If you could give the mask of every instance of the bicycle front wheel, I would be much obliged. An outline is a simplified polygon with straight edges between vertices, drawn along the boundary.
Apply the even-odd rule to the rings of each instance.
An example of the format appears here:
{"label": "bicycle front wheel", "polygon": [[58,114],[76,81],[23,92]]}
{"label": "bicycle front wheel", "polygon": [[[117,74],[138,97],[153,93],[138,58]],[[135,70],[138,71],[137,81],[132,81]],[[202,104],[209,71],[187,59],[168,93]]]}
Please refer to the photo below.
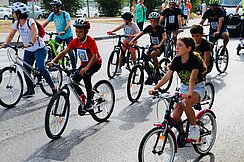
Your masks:
{"label": "bicycle front wheel", "polygon": [[115,102],[115,95],[113,87],[111,83],[105,80],[101,80],[95,84],[94,87],[95,94],[94,95],[94,101],[95,103],[92,110],[93,111],[89,111],[93,119],[98,122],[105,122],[111,115],[113,111]]}
{"label": "bicycle front wheel", "polygon": [[15,70],[17,69],[13,67],[4,67],[0,72],[0,91],[1,89],[0,98],[0,105],[4,106],[2,107],[10,108],[14,107],[20,100],[23,93],[23,80],[19,72],[19,71]]}
{"label": "bicycle front wheel", "polygon": [[[171,61],[169,59],[165,58],[164,58],[160,60],[159,63],[159,67],[161,78],[166,74],[169,69],[169,65]],[[173,77],[174,76],[172,76],[169,81],[167,81],[164,85],[159,88],[159,91],[162,93],[164,93],[168,91],[172,83]]]}
{"label": "bicycle front wheel", "polygon": [[[53,66],[54,67],[47,67],[47,69],[50,75],[52,80],[53,80],[55,86],[59,89],[61,87],[63,79],[62,70],[57,67]],[[40,87],[43,93],[48,96],[52,96],[53,94],[52,89],[43,77],[42,75],[41,78],[42,78],[41,80],[39,84],[40,84]]]}
{"label": "bicycle front wheel", "polygon": [[225,51],[222,55],[221,52],[223,50],[223,46],[219,48],[216,55],[216,67],[219,72],[220,73],[224,73],[227,69],[229,61],[229,54],[227,48],[225,48]]}
{"label": "bicycle front wheel", "polygon": [[166,130],[166,136],[164,133],[164,128],[156,127],[149,131],[143,138],[141,142],[139,147],[138,158],[139,162],[154,162],[158,161],[167,162],[173,162],[174,160],[175,153],[176,149],[176,146],[173,137],[174,136],[171,132],[167,132]]}
{"label": "bicycle front wheel", "polygon": [[130,72],[127,83],[127,93],[128,99],[132,102],[136,102],[140,97],[143,89],[144,83],[144,74],[143,67],[140,65],[138,64],[134,66]]}
{"label": "bicycle front wheel", "polygon": [[69,96],[66,92],[62,91],[60,91],[54,94],[49,103],[46,111],[45,120],[45,130],[48,137],[52,139],[56,139],[60,138],[67,124],[70,110]]}
{"label": "bicycle front wheel", "polygon": [[200,129],[200,144],[193,144],[194,150],[198,153],[202,155],[204,155],[208,153],[211,149],[213,146],[215,142],[217,130],[217,126],[216,122],[215,117],[212,112],[207,111],[202,114],[198,120],[197,123],[199,125]]}
{"label": "bicycle front wheel", "polygon": [[211,109],[214,101],[215,93],[214,87],[212,83],[208,82],[205,84],[204,98],[201,100],[201,107],[204,109],[208,108]]}
{"label": "bicycle front wheel", "polygon": [[110,54],[110,56],[108,61],[107,70],[107,74],[110,79],[114,78],[114,77],[116,74],[118,68],[119,60],[119,51],[115,50]]}

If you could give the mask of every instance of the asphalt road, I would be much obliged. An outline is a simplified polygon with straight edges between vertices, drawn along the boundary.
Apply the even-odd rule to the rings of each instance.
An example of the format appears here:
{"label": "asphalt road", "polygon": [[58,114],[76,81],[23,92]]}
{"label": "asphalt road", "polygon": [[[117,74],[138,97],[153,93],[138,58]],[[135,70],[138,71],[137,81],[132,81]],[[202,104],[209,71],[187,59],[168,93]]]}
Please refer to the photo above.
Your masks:
{"label": "asphalt road", "polygon": [[[77,113],[77,104],[71,97],[71,113],[67,127],[60,139],[53,141],[46,136],[44,128],[44,118],[47,105],[50,99],[43,94],[40,89],[36,89],[37,94],[33,97],[28,99],[21,99],[20,103],[14,108],[10,109],[6,109],[0,106],[0,161],[5,162],[13,162],[26,161],[31,162],[44,161],[48,162],[63,161],[102,162],[133,162],[137,161],[137,155],[139,144],[142,138],[153,126],[152,123],[157,122],[156,113],[156,101],[148,96],[147,91],[153,86],[145,86],[143,93],[140,99],[137,103],[131,104],[127,98],[126,91],[126,84],[128,76],[128,71],[123,70],[123,74],[110,81],[114,87],[116,95],[116,100],[114,112],[108,122],[99,124],[93,120],[90,116],[80,117]],[[244,88],[244,77],[243,73],[244,65],[244,56],[237,56],[235,49],[238,43],[238,39],[231,39],[228,46],[230,57],[230,62],[226,73],[219,75],[215,67],[207,78],[215,85],[216,96],[214,104],[212,108],[216,115],[218,129],[216,142],[209,155],[202,157],[198,155],[190,145],[184,148],[179,149],[175,159],[176,162],[190,161],[213,162],[238,162],[243,161],[244,143],[243,133],[244,121],[243,123],[244,111],[243,107],[244,101],[242,95]],[[106,40],[97,42],[99,49],[103,59],[103,64],[101,69],[93,78],[93,84],[100,79],[108,79],[106,72],[107,60],[116,40]],[[93,23],[90,33],[95,36],[104,36],[108,30],[112,29],[115,25],[107,24],[99,24]],[[9,64],[7,60],[5,51],[1,48],[0,53],[0,68]],[[148,44],[148,37],[142,37],[140,44]],[[185,30],[182,36],[189,36],[189,30]],[[169,92],[173,92],[175,87],[173,85]]]}

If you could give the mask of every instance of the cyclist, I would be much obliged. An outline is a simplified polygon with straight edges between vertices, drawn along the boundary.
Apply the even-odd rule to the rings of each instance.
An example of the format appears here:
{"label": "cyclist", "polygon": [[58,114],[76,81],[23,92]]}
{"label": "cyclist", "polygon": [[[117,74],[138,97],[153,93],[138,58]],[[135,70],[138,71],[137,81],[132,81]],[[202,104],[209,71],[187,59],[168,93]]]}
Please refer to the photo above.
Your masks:
{"label": "cyclist", "polygon": [[[65,54],[72,50],[76,49],[81,64],[79,68],[78,67],[78,72],[74,74],[73,81],[75,82],[79,82],[83,79],[84,81],[87,94],[87,101],[85,107],[83,108],[89,111],[94,104],[94,102],[93,97],[94,93],[92,90],[91,76],[101,68],[102,60],[100,55],[95,41],[91,36],[87,35],[89,31],[90,27],[90,22],[87,20],[83,18],[78,18],[74,23],[75,30],[77,38],[73,39],[64,51],[63,51],[50,62],[49,61],[48,65],[51,66],[61,58],[65,56]],[[80,96],[82,99],[84,94],[83,92],[79,86],[75,84],[73,84],[74,87],[77,92]],[[79,105],[78,112],[80,115],[83,114],[81,107]]]}
{"label": "cyclist", "polygon": [[[156,12],[151,12],[148,17],[148,18],[150,21],[150,25],[149,25],[142,31],[133,38],[129,43],[131,45],[138,39],[143,35],[147,33],[150,35],[150,41],[152,49],[147,52],[148,55],[153,61],[155,69],[155,78],[153,78],[153,72],[148,71],[149,76],[147,80],[145,82],[146,85],[150,85],[152,84],[154,79],[159,80],[161,79],[159,69],[159,65],[157,57],[159,57],[162,52],[163,54],[164,50],[164,43],[167,39],[164,29],[161,25],[159,25],[160,14]],[[148,62],[145,62],[145,66],[148,70],[150,69],[149,64]]]}
{"label": "cyclist", "polygon": [[[11,42],[13,38],[17,31],[18,31],[24,45],[24,56],[23,60],[30,65],[33,66],[33,65],[36,60],[36,65],[38,69],[52,89],[54,94],[57,90],[57,86],[56,88],[55,86],[50,76],[50,75],[45,66],[45,61],[47,53],[47,51],[43,39],[38,35],[38,31],[37,26],[34,20],[30,18],[28,18],[28,11],[29,13],[28,7],[26,4],[19,2],[15,2],[17,3],[14,3],[10,6],[12,10],[13,17],[15,20],[11,30],[3,44],[2,43],[1,47],[7,46],[6,45]],[[23,95],[23,97],[30,97],[34,95],[35,94],[34,87],[33,83],[32,82],[24,72],[24,76],[27,86],[27,90]],[[31,69],[28,65],[24,64],[23,63],[23,67],[30,73],[31,73]]]}
{"label": "cyclist", "polygon": [[210,72],[212,70],[213,62],[211,55],[211,47],[210,42],[203,38],[203,29],[202,25],[198,24],[193,24],[190,30],[191,35],[195,42],[196,47],[195,51],[198,52],[203,59],[205,63],[207,66],[207,70],[206,74]]}
{"label": "cyclist", "polygon": [[[56,42],[61,43],[64,41],[65,41],[67,45],[73,40],[73,36],[71,28],[71,19],[70,14],[65,11],[63,11],[61,10],[62,2],[59,0],[53,0],[50,4],[52,7],[53,12],[51,12],[47,19],[43,24],[44,29],[49,23],[50,22],[54,21],[55,27],[56,27],[56,31],[58,34],[55,39]],[[68,54],[71,60],[72,68],[75,69],[76,67],[76,61],[74,53],[71,49]],[[59,45],[55,44],[55,48],[58,48],[58,46]]]}
{"label": "cyclist", "polygon": [[223,39],[223,43],[224,47],[220,54],[223,55],[225,51],[227,45],[229,41],[229,34],[227,28],[226,22],[224,20],[226,16],[225,10],[220,7],[219,6],[220,0],[210,0],[209,5],[210,5],[210,9],[209,9],[204,13],[200,23],[202,26],[207,18],[210,23],[209,40],[209,41],[213,43],[216,42],[221,36]]}
{"label": "cyclist", "polygon": [[199,102],[204,95],[204,86],[203,77],[202,73],[207,69],[201,57],[194,53],[195,47],[195,43],[193,39],[189,37],[185,37],[177,39],[176,48],[176,57],[172,61],[169,71],[166,74],[160,81],[153,89],[154,90],[149,90],[149,94],[153,94],[153,91],[158,89],[168,81],[172,76],[174,71],[177,72],[181,80],[180,94],[183,94],[183,102],[180,104],[178,104],[173,112],[173,117],[176,122],[180,122],[183,111],[185,112],[191,125],[188,138],[198,140],[200,135],[199,128],[196,124],[196,120],[195,113],[192,107],[195,104]]}
{"label": "cyclist", "polygon": [[176,6],[177,0],[169,0],[169,8],[167,8],[162,12],[159,23],[162,24],[164,20],[165,24],[166,32],[169,33],[173,32],[173,37],[175,43],[177,39],[177,36],[179,32],[180,31],[182,26],[181,21],[181,11],[178,7],[177,9]]}
{"label": "cyclist", "polygon": [[[132,22],[133,15],[129,12],[125,12],[121,17],[122,18],[124,22],[120,25],[112,30],[113,31],[108,31],[107,34],[110,35],[114,32],[115,32],[123,28],[124,32],[124,35],[129,36],[123,40],[123,44],[128,45],[128,42],[130,42],[132,38],[131,37],[136,34],[140,32],[139,28],[136,23]],[[130,47],[129,50],[132,56],[133,63],[135,64],[136,62],[136,58],[135,49],[132,47]],[[120,55],[119,64],[119,66],[117,72],[119,74],[123,73],[122,72],[122,68],[121,70],[122,64],[122,60],[124,60],[123,55]],[[125,53],[126,49],[126,47],[122,45],[122,52]]]}

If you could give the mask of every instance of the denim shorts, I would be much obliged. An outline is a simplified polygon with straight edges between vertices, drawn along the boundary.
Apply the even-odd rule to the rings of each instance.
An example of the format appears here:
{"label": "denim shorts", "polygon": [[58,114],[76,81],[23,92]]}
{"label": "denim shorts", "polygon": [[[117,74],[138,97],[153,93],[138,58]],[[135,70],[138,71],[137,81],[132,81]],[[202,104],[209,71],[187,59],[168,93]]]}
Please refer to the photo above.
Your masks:
{"label": "denim shorts", "polygon": [[[203,81],[199,83],[194,86],[194,90],[193,91],[198,93],[199,94],[201,99],[199,100],[203,99],[204,95],[205,85]],[[188,92],[188,90],[189,86],[183,83],[182,83],[180,88],[180,92],[178,93],[183,94],[184,94]]]}

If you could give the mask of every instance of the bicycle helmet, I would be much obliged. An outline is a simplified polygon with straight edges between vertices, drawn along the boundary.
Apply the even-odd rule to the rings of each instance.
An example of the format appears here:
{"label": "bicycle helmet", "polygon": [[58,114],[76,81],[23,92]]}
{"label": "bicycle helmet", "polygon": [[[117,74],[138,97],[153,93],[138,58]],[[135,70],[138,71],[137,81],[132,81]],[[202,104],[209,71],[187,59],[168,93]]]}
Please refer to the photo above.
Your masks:
{"label": "bicycle helmet", "polygon": [[52,5],[62,6],[62,2],[59,0],[54,0],[49,4]]}
{"label": "bicycle helmet", "polygon": [[28,6],[25,4],[21,2],[15,2],[17,3],[13,3],[10,7],[14,12],[19,11],[20,11],[21,14],[28,13],[29,11]]}
{"label": "bicycle helmet", "polygon": [[90,29],[90,22],[84,18],[79,18],[77,19],[76,19],[73,25],[75,27],[79,27],[87,29]]}
{"label": "bicycle helmet", "polygon": [[219,5],[220,4],[220,0],[210,0],[209,3],[209,5]]}
{"label": "bicycle helmet", "polygon": [[148,19],[159,19],[160,18],[160,14],[156,12],[151,12],[148,17]]}
{"label": "bicycle helmet", "polygon": [[122,14],[121,18],[123,18],[125,20],[130,20],[128,21],[132,20],[133,16],[130,12],[124,12],[126,13]]}
{"label": "bicycle helmet", "polygon": [[168,3],[173,3],[177,4],[177,0],[168,0]]}

